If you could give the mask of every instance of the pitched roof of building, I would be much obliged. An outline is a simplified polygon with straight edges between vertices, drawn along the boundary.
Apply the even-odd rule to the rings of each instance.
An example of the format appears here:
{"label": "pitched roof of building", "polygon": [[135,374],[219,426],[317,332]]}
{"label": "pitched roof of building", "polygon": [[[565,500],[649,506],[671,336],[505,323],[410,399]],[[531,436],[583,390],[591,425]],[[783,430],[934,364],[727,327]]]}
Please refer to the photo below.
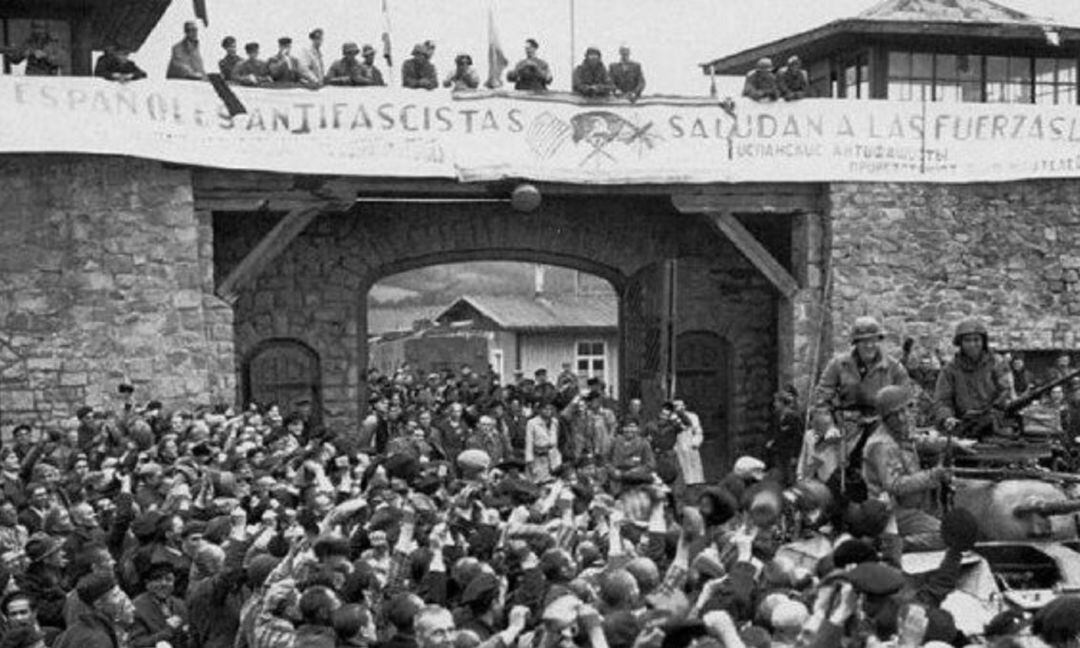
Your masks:
{"label": "pitched roof of building", "polygon": [[854,36],[871,35],[889,35],[919,37],[935,36],[952,38],[961,37],[1024,40],[1045,44],[1047,31],[1058,31],[1061,43],[1080,39],[1080,30],[1038,18],[989,0],[885,0],[853,17],[835,20],[821,26],[701,64],[706,74],[742,74],[751,69],[759,58],[772,57],[775,63],[782,63],[789,55],[796,54],[806,59],[822,50],[836,50],[848,45]]}
{"label": "pitched roof of building", "polygon": [[616,329],[618,320],[618,305],[614,295],[590,295],[584,296],[562,295],[548,295],[537,297],[512,296],[463,296],[437,316],[437,320],[444,323],[466,319],[470,311],[474,311],[503,329],[526,331],[543,331],[593,329]]}
{"label": "pitched roof of building", "polygon": [[913,21],[972,22],[985,23],[1016,23],[1038,25],[1047,24],[1047,21],[1039,20],[1027,14],[989,0],[886,0],[860,13],[857,17],[862,19],[894,21],[898,20]]}
{"label": "pitched roof of building", "polygon": [[368,335],[372,336],[411,331],[418,320],[432,320],[446,309],[442,306],[394,306],[392,307],[368,307]]}

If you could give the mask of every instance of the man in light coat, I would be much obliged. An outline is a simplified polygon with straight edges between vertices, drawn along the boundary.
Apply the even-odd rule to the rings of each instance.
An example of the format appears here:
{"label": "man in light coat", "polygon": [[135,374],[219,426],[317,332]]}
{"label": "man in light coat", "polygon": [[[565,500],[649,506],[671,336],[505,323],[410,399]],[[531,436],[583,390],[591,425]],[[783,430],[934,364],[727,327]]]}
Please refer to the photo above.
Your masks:
{"label": "man in light coat", "polygon": [[321,49],[324,33],[321,28],[315,28],[309,35],[311,45],[300,53],[299,60],[300,65],[299,72],[301,81],[307,85],[318,86],[323,85],[326,74],[326,69]]}

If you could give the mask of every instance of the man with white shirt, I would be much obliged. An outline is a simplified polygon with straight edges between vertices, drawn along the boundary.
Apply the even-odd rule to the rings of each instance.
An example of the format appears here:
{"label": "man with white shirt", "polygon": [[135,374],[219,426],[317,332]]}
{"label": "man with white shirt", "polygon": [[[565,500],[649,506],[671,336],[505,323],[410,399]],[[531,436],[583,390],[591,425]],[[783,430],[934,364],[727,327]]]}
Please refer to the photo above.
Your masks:
{"label": "man with white shirt", "polygon": [[703,431],[699,416],[695,413],[688,410],[684,400],[678,399],[673,401],[674,412],[682,424],[676,445],[676,451],[685,484],[689,486],[701,484],[705,481],[702,461],[700,453],[700,447],[703,441]]}
{"label": "man with white shirt", "polygon": [[311,46],[301,51],[299,59],[301,81],[308,85],[322,85],[326,74],[326,70],[321,49],[324,33],[321,28],[315,28],[309,35]]}

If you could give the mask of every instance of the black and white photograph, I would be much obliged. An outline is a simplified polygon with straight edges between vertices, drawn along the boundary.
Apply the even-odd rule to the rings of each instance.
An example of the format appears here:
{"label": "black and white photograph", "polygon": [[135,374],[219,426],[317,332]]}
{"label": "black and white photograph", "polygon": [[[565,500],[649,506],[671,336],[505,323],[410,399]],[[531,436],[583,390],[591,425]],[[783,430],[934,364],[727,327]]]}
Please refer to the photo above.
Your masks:
{"label": "black and white photograph", "polygon": [[1080,0],[75,0],[0,0],[0,648],[1080,648]]}

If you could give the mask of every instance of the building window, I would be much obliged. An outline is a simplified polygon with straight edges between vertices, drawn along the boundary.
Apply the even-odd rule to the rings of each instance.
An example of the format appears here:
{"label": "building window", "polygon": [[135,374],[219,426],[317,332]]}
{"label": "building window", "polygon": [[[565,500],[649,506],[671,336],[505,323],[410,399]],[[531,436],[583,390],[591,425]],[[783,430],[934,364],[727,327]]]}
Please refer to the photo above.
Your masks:
{"label": "building window", "polygon": [[939,54],[933,56],[934,72],[933,100],[949,102],[982,102],[982,57],[965,55]]}
{"label": "building window", "polygon": [[888,58],[888,85],[887,96],[890,100],[911,101],[933,101],[933,55],[919,53],[891,51]]}
{"label": "building window", "polygon": [[584,378],[598,377],[607,382],[606,369],[606,350],[604,341],[579,341],[577,345],[576,364],[579,377]]}
{"label": "building window", "polygon": [[1030,103],[1076,105],[1078,100],[1076,59],[936,54],[900,51],[890,51],[888,59],[888,98],[892,100],[909,101],[979,102],[1002,103]]}
{"label": "building window", "polygon": [[890,100],[913,101],[982,102],[982,57],[975,56],[898,51],[890,51],[888,59],[888,86],[887,95]]}
{"label": "building window", "polygon": [[842,96],[849,98],[870,98],[869,87],[870,80],[869,76],[868,55],[863,53],[843,64],[842,87]]}
{"label": "building window", "polygon": [[493,371],[497,373],[502,381],[505,382],[506,376],[504,370],[504,353],[502,349],[493,349],[490,351],[489,362]]}
{"label": "building window", "polygon": [[1024,57],[987,56],[986,61],[986,101],[992,103],[1032,103],[1032,59]]}
{"label": "building window", "polygon": [[1037,104],[1075,105],[1077,101],[1077,61],[1072,59],[1036,58],[1034,79],[1035,83],[1034,97]]}

